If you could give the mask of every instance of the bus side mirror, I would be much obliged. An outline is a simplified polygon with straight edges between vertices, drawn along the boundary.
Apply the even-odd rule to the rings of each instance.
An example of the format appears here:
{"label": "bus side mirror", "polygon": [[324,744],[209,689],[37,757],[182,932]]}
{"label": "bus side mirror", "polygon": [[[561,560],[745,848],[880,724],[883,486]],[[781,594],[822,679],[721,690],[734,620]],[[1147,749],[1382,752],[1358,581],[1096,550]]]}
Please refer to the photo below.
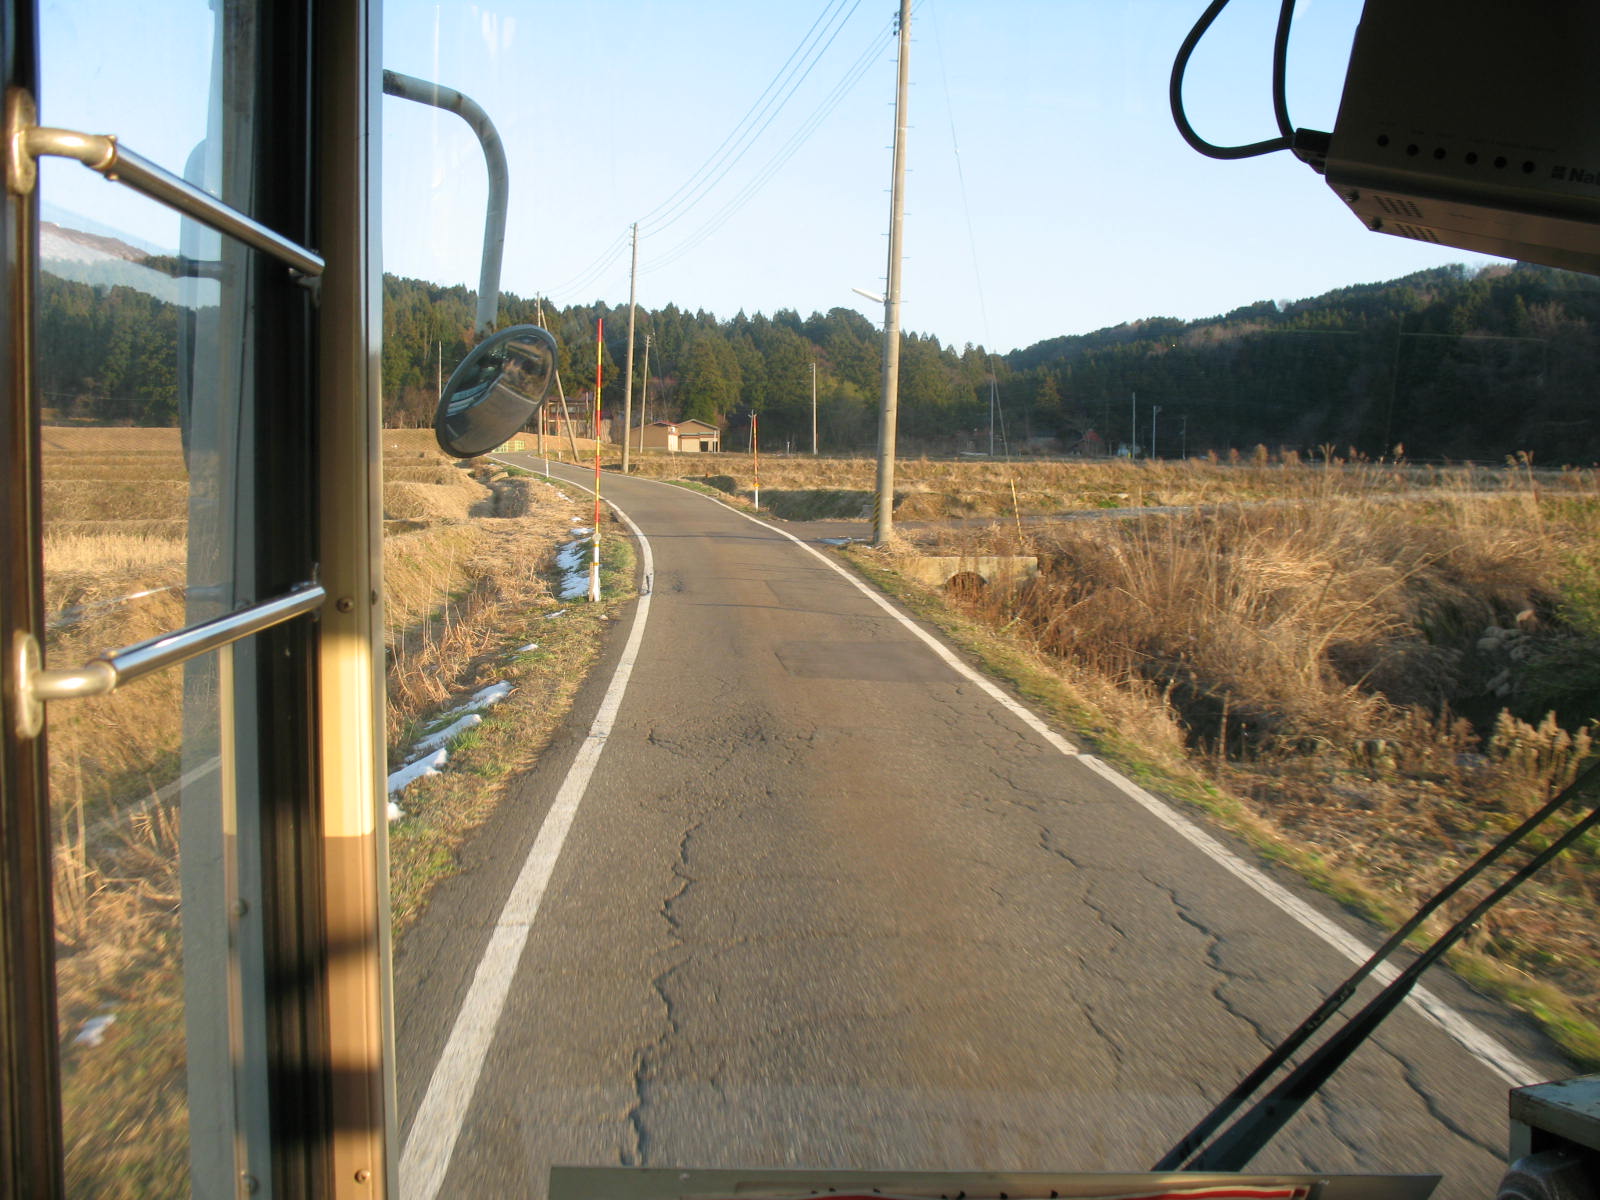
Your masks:
{"label": "bus side mirror", "polygon": [[534,325],[518,325],[499,331],[482,342],[457,366],[441,395],[434,422],[437,443],[445,453],[457,458],[471,458],[493,450],[522,428],[541,403],[556,375],[557,346],[552,334]]}

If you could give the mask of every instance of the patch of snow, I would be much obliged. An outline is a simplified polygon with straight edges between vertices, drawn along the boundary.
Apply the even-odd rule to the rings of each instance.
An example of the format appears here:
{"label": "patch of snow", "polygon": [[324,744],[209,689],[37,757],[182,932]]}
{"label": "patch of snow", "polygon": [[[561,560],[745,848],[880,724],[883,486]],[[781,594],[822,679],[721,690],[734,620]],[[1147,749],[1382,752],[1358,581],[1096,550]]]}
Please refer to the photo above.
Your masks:
{"label": "patch of snow", "polygon": [[547,614],[544,619],[549,620],[558,618],[566,614],[566,609],[561,609],[554,612]]}
{"label": "patch of snow", "polygon": [[492,706],[502,700],[514,690],[512,684],[505,681],[480,689],[466,701],[437,715],[441,720],[448,719],[464,713]]}
{"label": "patch of snow", "polygon": [[539,649],[539,644],[535,642],[520,647],[515,653],[527,653]]}
{"label": "patch of snow", "polygon": [[571,530],[571,533],[579,537],[588,538],[593,531],[587,527],[576,527]]}
{"label": "patch of snow", "polygon": [[74,1044],[97,1048],[102,1044],[109,1028],[116,1020],[116,1015],[107,1013],[87,1019],[82,1025],[74,1038]]}
{"label": "patch of snow", "polygon": [[432,754],[406,766],[388,776],[387,785],[387,794],[394,795],[399,793],[416,780],[427,776],[440,774],[448,759],[448,751],[441,749]]}
{"label": "patch of snow", "polygon": [[444,728],[426,736],[413,745],[408,753],[408,758],[420,757],[448,744],[467,730],[482,723],[482,717],[475,712],[471,712]]}
{"label": "patch of snow", "polygon": [[556,564],[562,575],[556,589],[559,599],[574,600],[587,596],[589,589],[588,581],[589,559],[592,553],[590,542],[585,540],[569,542],[557,553]]}
{"label": "patch of snow", "polygon": [[387,815],[389,823],[402,819],[405,815],[402,809],[392,799],[387,802]]}

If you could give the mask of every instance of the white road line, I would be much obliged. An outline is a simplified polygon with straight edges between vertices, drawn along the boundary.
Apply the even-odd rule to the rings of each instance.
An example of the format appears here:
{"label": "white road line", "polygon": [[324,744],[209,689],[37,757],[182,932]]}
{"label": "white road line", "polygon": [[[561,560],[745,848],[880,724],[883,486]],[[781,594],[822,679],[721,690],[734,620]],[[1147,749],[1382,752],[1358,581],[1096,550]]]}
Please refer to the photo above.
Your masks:
{"label": "white road line", "polygon": [[[1078,748],[1048,727],[1039,717],[980,674],[892,604],[885,596],[828,556],[787,531],[702,494],[703,498],[794,542],[854,585],[858,590],[935,651],[951,667],[979,687],[1064,755],[1077,759],[1114,786],[1200,851],[1355,964],[1362,964],[1372,955],[1372,948],[1250,864],[1239,858],[1189,819],[1094,756],[1081,753]],[[1414,987],[1406,1001],[1510,1086],[1523,1086],[1546,1078],[1497,1040],[1420,984]],[[1381,983],[1386,983],[1397,975],[1395,967],[1385,963],[1372,974]]]}
{"label": "white road line", "polygon": [[[498,919],[416,1115],[401,1157],[400,1194],[407,1200],[434,1200],[442,1185],[533,922],[565,840],[610,733],[638,655],[650,607],[650,596],[647,590],[639,596],[626,646],[587,736],[551,806]],[[644,577],[653,576],[653,558],[650,545],[634,522],[614,504],[610,505],[638,540]]]}

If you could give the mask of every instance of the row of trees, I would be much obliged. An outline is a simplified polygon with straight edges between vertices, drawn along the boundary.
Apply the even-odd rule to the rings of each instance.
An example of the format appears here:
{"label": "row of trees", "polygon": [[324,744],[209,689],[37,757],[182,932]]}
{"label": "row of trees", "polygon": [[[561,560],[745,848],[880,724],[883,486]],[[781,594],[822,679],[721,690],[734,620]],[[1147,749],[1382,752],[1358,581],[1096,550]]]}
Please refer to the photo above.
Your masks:
{"label": "row of trees", "polygon": [[[1044,342],[1001,356],[970,344],[958,349],[928,335],[903,334],[899,391],[901,436],[911,448],[950,449],[986,444],[992,395],[1005,441],[1046,440],[1065,450],[1149,446],[1151,409],[1161,406],[1159,455],[1277,444],[1307,449],[1326,444],[1380,458],[1402,444],[1410,456],[1493,459],[1524,449],[1545,463],[1600,460],[1600,420],[1593,388],[1600,377],[1600,279],[1526,265],[1492,267],[1473,273],[1451,266],[1295,302],[1265,301],[1199,322],[1154,318]],[[727,429],[733,445],[751,413],[760,413],[764,442],[810,448],[814,380],[818,430],[824,451],[868,450],[874,443],[881,384],[881,335],[860,313],[842,307],[804,317],[792,310],[726,318],[670,305],[638,312],[633,394],[650,419],[700,418]],[[40,290],[41,383],[47,405],[60,415],[104,422],[167,424],[177,420],[178,308],[129,287],[73,282],[45,275]],[[467,289],[386,276],[383,372],[386,422],[413,426],[431,421],[439,383],[470,349],[474,298]],[[604,318],[602,405],[615,421],[621,417],[627,310],[599,304],[555,308],[509,294],[502,297],[501,324],[541,323],[557,337],[566,392],[584,403],[593,395],[597,323]]]}
{"label": "row of trees", "polygon": [[[819,441],[829,450],[865,447],[874,440],[881,389],[881,335],[859,312],[840,307],[802,319],[793,309],[721,320],[703,310],[692,312],[670,305],[637,312],[633,392],[637,422],[640,402],[648,402],[648,419],[699,419],[727,428],[745,427],[752,412],[760,415],[763,439],[810,448],[814,378]],[[438,382],[469,349],[474,296],[464,288],[444,288],[418,280],[389,277],[385,282],[384,377],[388,420],[419,425],[431,420]],[[974,346],[958,353],[935,338],[908,335],[903,344],[900,377],[901,430],[910,437],[938,438],[987,420],[989,374],[1005,365]],[[602,406],[616,421],[622,417],[628,312],[602,303],[558,308],[503,294],[500,323],[540,323],[558,338],[562,379],[569,395],[592,399],[598,322],[604,321]],[[643,349],[649,339],[648,381]]]}

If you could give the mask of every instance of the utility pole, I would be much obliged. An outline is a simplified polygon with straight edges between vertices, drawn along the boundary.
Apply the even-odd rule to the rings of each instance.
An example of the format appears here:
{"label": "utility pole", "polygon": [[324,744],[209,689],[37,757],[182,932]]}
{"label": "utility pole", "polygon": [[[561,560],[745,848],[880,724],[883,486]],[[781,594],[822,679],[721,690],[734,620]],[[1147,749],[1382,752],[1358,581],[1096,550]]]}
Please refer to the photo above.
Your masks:
{"label": "utility pole", "polygon": [[624,390],[624,408],[621,443],[621,470],[623,474],[629,473],[630,466],[629,461],[628,432],[631,427],[632,405],[633,365],[635,330],[636,281],[638,253],[638,225],[636,221],[632,227],[632,260],[630,272],[630,295]]}
{"label": "utility pole", "polygon": [[1152,405],[1151,428],[1151,447],[1150,456],[1153,461],[1156,457],[1156,418],[1161,410],[1161,406],[1157,405]]}
{"label": "utility pole", "polygon": [[911,0],[899,0],[897,86],[887,292],[885,304],[882,404],[880,417],[874,545],[881,548],[890,544],[892,538],[899,351],[899,310],[901,285],[902,227],[905,188]]}
{"label": "utility pole", "polygon": [[[579,461],[580,456],[575,437],[572,419],[565,396],[559,368],[559,358],[554,365],[556,387],[575,465]],[[544,327],[545,322],[542,297],[536,297],[536,319],[540,327]]]}
{"label": "utility pole", "polygon": [[995,452],[995,424],[997,400],[997,383],[995,377],[991,373],[990,384],[989,425],[989,457],[993,459]]}
{"label": "utility pole", "polygon": [[811,364],[812,418],[812,453],[814,457],[818,454],[817,416],[817,384],[816,361],[814,357]]}
{"label": "utility pole", "polygon": [[1136,392],[1130,392],[1130,420],[1131,426],[1129,452],[1130,460],[1136,458],[1138,449],[1136,408]]}
{"label": "utility pole", "polygon": [[653,333],[647,333],[646,338],[642,384],[638,446],[639,453],[642,457],[644,432],[647,416],[649,369],[649,356]]}

